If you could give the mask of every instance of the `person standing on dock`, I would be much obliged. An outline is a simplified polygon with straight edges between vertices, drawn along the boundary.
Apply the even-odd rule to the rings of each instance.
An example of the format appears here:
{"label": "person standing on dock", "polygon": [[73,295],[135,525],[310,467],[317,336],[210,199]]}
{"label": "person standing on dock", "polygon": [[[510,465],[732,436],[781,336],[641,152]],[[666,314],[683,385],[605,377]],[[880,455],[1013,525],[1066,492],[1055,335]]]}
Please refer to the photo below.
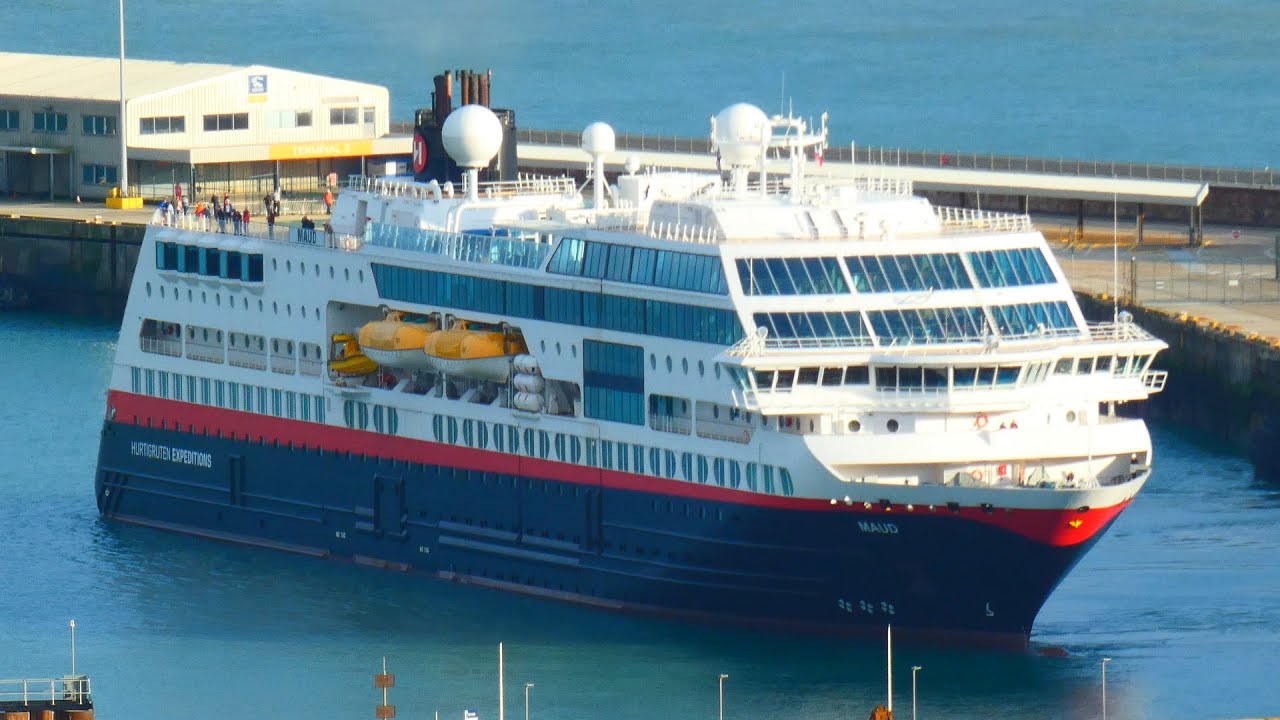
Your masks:
{"label": "person standing on dock", "polygon": [[274,239],[274,230],[276,215],[273,209],[269,208],[266,212],[267,223],[268,227],[268,239]]}
{"label": "person standing on dock", "polygon": [[332,207],[334,203],[334,196],[332,190],[327,188],[323,199],[327,216],[332,214]]}
{"label": "person standing on dock", "polygon": [[228,214],[232,217],[234,235],[242,235],[242,214],[234,208],[229,206],[228,209]]}

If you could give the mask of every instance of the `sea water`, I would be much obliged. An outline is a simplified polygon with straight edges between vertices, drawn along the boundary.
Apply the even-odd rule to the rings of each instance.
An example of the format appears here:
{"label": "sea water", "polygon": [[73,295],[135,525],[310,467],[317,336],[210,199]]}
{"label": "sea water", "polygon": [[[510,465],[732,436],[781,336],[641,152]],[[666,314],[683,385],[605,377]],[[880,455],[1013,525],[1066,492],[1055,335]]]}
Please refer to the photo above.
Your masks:
{"label": "sea water", "polygon": [[[493,69],[493,105],[514,108],[521,127],[578,130],[596,120],[608,121],[620,131],[706,136],[709,117],[730,103],[742,101],[811,118],[830,111],[833,143],[1099,160],[1265,167],[1278,163],[1274,141],[1280,120],[1280,52],[1276,51],[1275,29],[1280,27],[1280,3],[1251,0],[1077,0],[1073,2],[887,0],[729,3],[718,0],[584,0],[425,2],[418,0],[218,0],[209,3],[127,0],[126,51],[133,58],[273,66],[382,84],[390,89],[394,119],[411,120],[413,108],[430,105],[431,77],[447,68]],[[117,3],[80,0],[4,0],[0,50],[114,56],[118,55]]]}
{"label": "sea water", "polygon": [[[507,713],[521,718],[527,681],[533,720],[646,720],[659,717],[716,717],[719,675],[725,672],[725,717],[735,720],[802,715],[820,720],[859,717],[884,698],[884,648],[875,642],[793,637],[622,616],[347,565],[229,546],[99,521],[93,502],[93,469],[117,327],[56,316],[0,314],[0,578],[0,676],[59,675],[70,669],[69,619],[77,620],[77,669],[90,674],[104,718],[373,717],[372,675],[386,656],[399,681],[391,696],[401,718],[460,717],[465,708],[498,719],[497,643],[506,643]],[[429,101],[430,76],[446,68],[494,68],[494,104],[516,108],[523,127],[576,129],[603,119],[622,131],[700,135],[717,109],[740,100],[808,115],[831,111],[834,141],[1017,154],[1258,167],[1272,164],[1278,96],[1270,30],[1280,25],[1280,4],[1181,0],[1029,4],[1005,0],[941,4],[910,0],[741,6],[720,2],[375,2],[226,0],[205,4],[131,0],[126,5],[130,57],[272,65],[388,85],[397,120]],[[1049,600],[1032,635],[1039,652],[1015,655],[898,644],[895,710],[910,712],[910,667],[918,664],[920,718],[1081,718],[1101,715],[1101,659],[1109,656],[1107,698],[1111,718],[1242,717],[1276,713],[1280,705],[1280,491],[1255,482],[1246,462],[1156,426],[1156,475],[1138,499]],[[0,48],[12,51],[114,55],[117,51],[115,4],[77,0],[10,0],[0,27]]]}

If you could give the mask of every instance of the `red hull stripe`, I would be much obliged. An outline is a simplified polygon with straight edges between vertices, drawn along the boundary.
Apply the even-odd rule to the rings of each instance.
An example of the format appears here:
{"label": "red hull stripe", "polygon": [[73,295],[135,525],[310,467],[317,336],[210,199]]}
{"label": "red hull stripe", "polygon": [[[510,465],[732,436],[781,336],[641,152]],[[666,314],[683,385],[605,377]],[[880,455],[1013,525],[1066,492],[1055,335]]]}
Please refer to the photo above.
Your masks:
{"label": "red hull stripe", "polygon": [[183,402],[112,390],[108,395],[108,406],[114,409],[116,422],[257,442],[276,443],[301,448],[320,448],[327,452],[346,452],[408,462],[514,475],[667,496],[794,511],[846,513],[882,523],[898,515],[925,513],[988,524],[1052,546],[1072,546],[1086,541],[1102,530],[1126,507],[1129,501],[1107,508],[1094,508],[1083,513],[1073,510],[983,509],[979,507],[962,507],[956,512],[940,506],[933,510],[896,504],[884,507],[877,503],[868,509],[859,501],[850,506],[819,499],[775,496],[718,486],[654,477],[395,436]]}

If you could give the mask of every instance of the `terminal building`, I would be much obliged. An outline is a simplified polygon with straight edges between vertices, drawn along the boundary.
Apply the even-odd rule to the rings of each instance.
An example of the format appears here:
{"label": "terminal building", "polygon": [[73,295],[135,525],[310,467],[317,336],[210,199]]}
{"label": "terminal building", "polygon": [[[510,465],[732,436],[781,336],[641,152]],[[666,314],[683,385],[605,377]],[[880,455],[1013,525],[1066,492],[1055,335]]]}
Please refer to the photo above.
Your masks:
{"label": "terminal building", "polygon": [[263,66],[240,66],[127,59],[124,66],[125,120],[120,119],[119,59],[0,52],[0,192],[4,196],[105,198],[120,181],[120,132],[126,133],[129,195],[152,199],[170,197],[179,183],[188,197],[231,194],[239,198],[259,198],[279,184],[286,192],[319,193],[333,179],[356,173],[374,175],[405,172],[411,150],[411,135],[390,135],[389,90],[381,86]]}

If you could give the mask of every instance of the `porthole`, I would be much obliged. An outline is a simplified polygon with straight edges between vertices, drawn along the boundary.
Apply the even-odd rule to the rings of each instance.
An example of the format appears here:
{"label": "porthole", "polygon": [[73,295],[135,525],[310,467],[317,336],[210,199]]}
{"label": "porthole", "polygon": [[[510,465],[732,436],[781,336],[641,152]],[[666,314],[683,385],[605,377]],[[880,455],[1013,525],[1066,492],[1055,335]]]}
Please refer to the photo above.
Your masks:
{"label": "porthole", "polygon": [[277,271],[278,267],[278,261],[277,259],[273,257],[272,260],[272,269]]}
{"label": "porthole", "polygon": [[215,305],[220,307],[221,305],[220,297],[220,293],[215,293]]}
{"label": "porthole", "polygon": [[163,286],[159,286],[160,295],[161,299],[166,298],[166,291],[165,286],[161,285]]}
{"label": "porthole", "polygon": [[540,344],[540,349],[541,353],[545,354],[547,350],[546,341],[541,339]]}
{"label": "porthole", "polygon": [[291,261],[287,260],[286,263],[286,273],[291,273],[292,271],[292,265]]}
{"label": "porthole", "polygon": [[344,268],[344,279],[347,281],[351,280],[350,279],[350,275],[349,268]]}
{"label": "porthole", "polygon": [[656,370],[657,365],[656,360],[656,355],[651,353],[650,358],[650,365],[652,370]]}
{"label": "porthole", "polygon": [[329,274],[331,279],[335,279],[335,271],[333,266],[329,266]]}
{"label": "porthole", "polygon": [[682,373],[687,375],[689,371],[689,366],[687,358],[683,358],[681,363],[682,369]]}
{"label": "porthole", "polygon": [[358,273],[358,281],[363,284],[364,280],[363,270],[359,270]]}
{"label": "porthole", "polygon": [[314,276],[319,278],[320,274],[320,268],[318,262],[314,267]]}
{"label": "porthole", "polygon": [[204,290],[201,294],[202,299],[202,303],[207,304],[207,294]]}
{"label": "porthole", "polygon": [[273,314],[278,314],[278,303],[274,301],[273,301],[272,305],[273,309]]}
{"label": "porthole", "polygon": [[714,420],[719,418],[718,405],[714,405],[712,406],[713,412],[713,416]]}
{"label": "porthole", "polygon": [[300,274],[305,275],[306,271],[305,266],[305,262],[300,262],[299,268],[300,272]]}
{"label": "porthole", "polygon": [[571,344],[571,355],[572,359],[577,357],[576,345]]}
{"label": "porthole", "polygon": [[699,377],[705,377],[705,368],[703,360],[699,360],[697,365]]}
{"label": "porthole", "polygon": [[146,282],[148,283],[145,283],[145,291],[148,296],[150,296],[152,292],[152,288],[150,282]]}
{"label": "porthole", "polygon": [[242,309],[247,311],[248,309],[248,303],[247,298],[242,298]]}
{"label": "porthole", "polygon": [[713,366],[715,379],[719,380],[721,377],[721,367],[718,363]]}
{"label": "porthole", "polygon": [[305,306],[300,306],[300,313],[302,318],[305,319],[306,317],[306,311]]}
{"label": "porthole", "polygon": [[673,372],[673,361],[672,357],[668,355],[665,361],[667,372],[669,373]]}
{"label": "porthole", "polygon": [[264,302],[261,298],[258,301],[258,311],[261,312],[264,310]]}
{"label": "porthole", "polygon": [[562,351],[561,346],[561,345],[558,341],[555,345],[555,350],[557,355],[560,355]]}
{"label": "porthole", "polygon": [[861,423],[857,420],[850,420],[847,425],[848,431],[852,433],[860,432],[861,428]]}
{"label": "porthole", "polygon": [[192,302],[193,300],[193,291],[189,289],[188,290],[188,302]]}
{"label": "porthole", "polygon": [[1077,419],[1077,414],[1073,411],[1067,411],[1066,415],[1066,419],[1068,423],[1074,423]]}
{"label": "porthole", "polygon": [[889,432],[896,433],[899,429],[899,422],[895,419],[891,419],[887,422],[886,426]]}

